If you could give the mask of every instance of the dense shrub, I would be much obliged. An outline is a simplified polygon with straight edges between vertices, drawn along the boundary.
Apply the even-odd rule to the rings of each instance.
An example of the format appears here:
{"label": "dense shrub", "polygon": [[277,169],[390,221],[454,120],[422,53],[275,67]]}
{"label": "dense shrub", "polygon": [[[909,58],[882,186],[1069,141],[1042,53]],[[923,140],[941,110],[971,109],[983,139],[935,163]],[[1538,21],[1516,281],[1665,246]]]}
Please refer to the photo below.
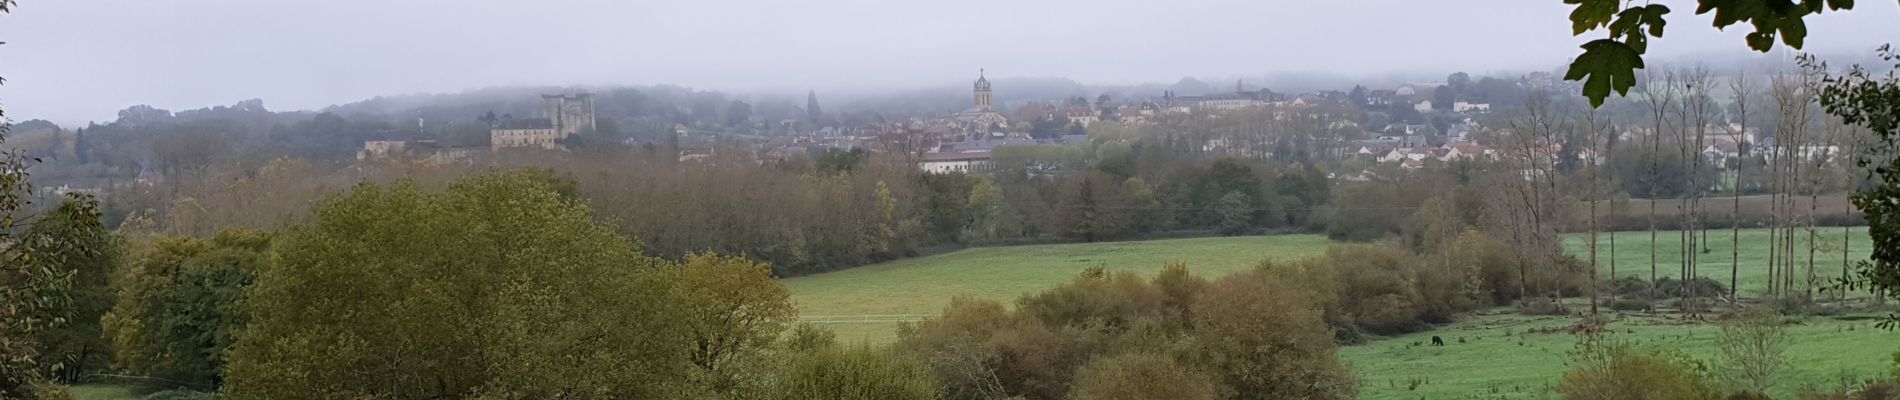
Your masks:
{"label": "dense shrub", "polygon": [[79,199],[68,198],[46,212],[39,214],[20,241],[51,240],[61,242],[60,251],[42,255],[43,260],[58,260],[57,267],[72,271],[68,289],[71,295],[70,312],[66,322],[39,332],[37,339],[40,345],[38,365],[45,369],[41,376],[58,382],[73,383],[87,375],[106,371],[111,367],[110,344],[102,334],[101,317],[113,307],[116,293],[110,288],[109,278],[122,263],[125,255],[123,240],[100,225],[98,211]]}
{"label": "dense shrub", "polygon": [[1165,355],[1146,353],[1131,353],[1122,355],[1095,359],[1078,371],[1074,392],[1070,398],[1074,400],[1214,400],[1220,398],[1219,388],[1209,376],[1186,367]]}
{"label": "dense shrub", "polygon": [[1048,326],[1068,326],[1095,323],[1111,326],[1123,326],[1133,319],[1160,315],[1167,300],[1161,290],[1130,272],[1109,274],[1098,268],[1089,270],[1072,280],[1069,284],[1056,287],[1040,293],[1023,296],[1018,302],[1023,310]]}
{"label": "dense shrub", "polygon": [[1167,265],[1152,279],[1151,284],[1160,291],[1162,304],[1166,319],[1184,328],[1191,324],[1189,307],[1206,288],[1208,283],[1205,279],[1192,274],[1184,263],[1172,262]]}
{"label": "dense shrub", "polygon": [[997,342],[999,337],[1022,335],[1022,331],[1041,329],[1041,325],[1032,318],[1011,312],[1000,302],[963,298],[955,298],[938,317],[912,325],[899,326],[897,348],[906,356],[925,361],[943,386],[945,400],[1008,398],[1005,385],[1015,386],[1022,378],[1003,374],[1004,363],[1014,359]]}
{"label": "dense shrub", "polygon": [[1697,369],[1696,364],[1680,354],[1638,349],[1627,344],[1612,342],[1597,336],[1585,336],[1580,343],[1570,370],[1565,373],[1557,390],[1567,400],[1713,400],[1721,397],[1715,386]]}
{"label": "dense shrub", "polygon": [[818,326],[812,323],[799,323],[793,327],[783,342],[783,347],[787,350],[798,352],[808,352],[833,348],[838,344],[835,332]]}
{"label": "dense shrub", "polygon": [[155,238],[117,273],[113,284],[119,292],[113,309],[102,318],[101,325],[112,342],[117,363],[134,373],[161,378],[166,385],[182,385],[190,387],[217,387],[224,378],[227,357],[247,319],[240,309],[257,274],[266,267],[273,235],[254,231],[226,230],[209,240],[166,237]]}
{"label": "dense shrub", "polygon": [[1698,298],[1711,298],[1725,296],[1728,292],[1727,286],[1709,277],[1699,277],[1690,281],[1685,281],[1668,277],[1664,277],[1657,280],[1657,295],[1664,297],[1683,297],[1692,294]]}
{"label": "dense shrub", "polygon": [[311,222],[281,235],[272,267],[261,270],[242,307],[248,322],[231,351],[225,391],[240,398],[455,398],[486,395],[510,398],[656,398],[679,394],[691,364],[687,352],[690,339],[661,261],[644,257],[629,239],[594,221],[585,206],[565,200],[543,183],[517,176],[493,175],[461,180],[441,193],[425,193],[408,184],[385,189],[368,183],[323,203]]}
{"label": "dense shrub", "polygon": [[1605,284],[1613,295],[1621,297],[1638,297],[1647,298],[1651,287],[1648,281],[1643,279],[1631,276],[1626,276],[1609,280]]}
{"label": "dense shrub", "polygon": [[939,392],[938,384],[929,367],[914,359],[899,356],[887,350],[860,346],[819,350],[790,356],[792,360],[777,379],[777,385],[767,398],[784,400],[835,399],[933,400],[938,398]]}
{"label": "dense shrub", "polygon": [[[1334,330],[1341,343],[1357,343],[1366,334],[1394,334],[1420,331],[1434,324],[1450,322],[1456,314],[1487,305],[1493,296],[1487,292],[1482,268],[1489,262],[1500,263],[1499,269],[1514,271],[1505,264],[1511,259],[1480,256],[1477,250],[1453,251],[1434,255],[1416,256],[1400,247],[1388,244],[1374,245],[1339,245],[1329,248],[1325,256],[1294,263],[1264,263],[1260,268],[1303,292],[1323,310],[1323,318]],[[1477,262],[1461,257],[1466,254],[1479,258]],[[1477,242],[1476,238],[1459,242]]]}
{"label": "dense shrub", "polygon": [[1487,234],[1475,231],[1466,231],[1454,242],[1443,257],[1452,260],[1458,260],[1467,264],[1469,269],[1477,274],[1478,292],[1489,297],[1491,305],[1508,305],[1523,295],[1523,271],[1513,249],[1510,245]]}
{"label": "dense shrub", "polygon": [[[1120,385],[1150,383],[1124,379],[1132,375],[1180,375],[1169,382],[1191,386],[1178,396],[1198,396],[1196,379],[1206,379],[1223,392],[1244,394],[1242,398],[1348,398],[1354,389],[1349,375],[1338,362],[1333,334],[1322,320],[1320,307],[1294,286],[1275,283],[1282,276],[1264,271],[1248,272],[1210,283],[1188,274],[1185,265],[1172,264],[1148,282],[1129,274],[1109,274],[1095,268],[1085,272],[1070,283],[1021,298],[1014,311],[995,301],[957,299],[937,318],[899,328],[898,351],[926,363],[943,385],[945,399],[989,399],[1019,397],[1035,399],[1089,398],[1141,398],[1143,391],[1130,392]],[[1115,359],[1133,354],[1147,354],[1177,365],[1165,365],[1156,359]],[[1200,370],[1217,375],[1196,375]]]}
{"label": "dense shrub", "polygon": [[1419,291],[1420,276],[1408,253],[1390,247],[1370,245],[1340,245],[1329,249],[1325,259],[1337,272],[1340,307],[1361,329],[1378,334],[1400,333],[1421,330],[1425,327],[1421,312],[1425,302]]}
{"label": "dense shrub", "polygon": [[1285,287],[1267,274],[1255,271],[1231,275],[1217,280],[1194,306],[1195,324],[1192,334],[1201,348],[1195,354],[1198,363],[1216,374],[1234,393],[1231,399],[1351,399],[1356,392],[1353,376],[1338,360],[1333,336],[1322,326],[1321,313],[1298,291]]}

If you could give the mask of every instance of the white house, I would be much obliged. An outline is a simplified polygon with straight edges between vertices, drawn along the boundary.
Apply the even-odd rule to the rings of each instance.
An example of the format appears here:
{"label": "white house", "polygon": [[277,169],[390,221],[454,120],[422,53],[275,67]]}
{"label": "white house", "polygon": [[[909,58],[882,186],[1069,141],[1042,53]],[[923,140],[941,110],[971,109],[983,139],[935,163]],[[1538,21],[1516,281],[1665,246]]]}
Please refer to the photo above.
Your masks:
{"label": "white house", "polygon": [[926,154],[924,160],[920,165],[921,169],[929,173],[978,172],[987,171],[993,167],[991,151],[973,151],[971,152],[937,153]]}

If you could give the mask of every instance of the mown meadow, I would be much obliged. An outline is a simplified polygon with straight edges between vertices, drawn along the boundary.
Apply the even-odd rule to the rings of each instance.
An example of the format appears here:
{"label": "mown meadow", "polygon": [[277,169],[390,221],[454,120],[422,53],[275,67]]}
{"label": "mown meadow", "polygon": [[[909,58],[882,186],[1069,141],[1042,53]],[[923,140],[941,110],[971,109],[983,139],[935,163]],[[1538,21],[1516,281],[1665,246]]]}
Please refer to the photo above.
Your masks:
{"label": "mown meadow", "polygon": [[[804,319],[835,329],[842,340],[880,344],[895,341],[895,328],[905,320],[928,318],[959,296],[1008,301],[1059,284],[1092,267],[1152,275],[1170,261],[1184,261],[1195,274],[1213,277],[1253,268],[1263,260],[1290,261],[1323,255],[1331,242],[1319,235],[1281,235],[979,248],[785,280]],[[1576,316],[1524,316],[1509,306],[1476,313],[1425,332],[1377,338],[1363,345],[1341,347],[1340,354],[1359,379],[1361,399],[1549,398],[1576,345],[1576,338],[1561,329],[1579,322]],[[1893,351],[1900,350],[1900,333],[1879,330],[1872,315],[1797,316],[1787,332],[1791,342],[1785,379],[1771,394],[1784,397],[1805,388],[1828,389],[1891,372]],[[1701,359],[1713,359],[1717,325],[1685,321],[1675,313],[1612,312],[1607,308],[1610,338],[1678,350]],[[1614,259],[1617,277],[1648,277],[1650,272],[1650,232],[1618,232],[1614,252],[1609,248],[1610,233],[1599,236],[1599,273],[1607,280]],[[1740,234],[1739,288],[1744,298],[1758,295],[1767,278],[1769,230],[1743,229]],[[1714,228],[1706,233],[1707,251],[1701,254],[1697,268],[1701,275],[1727,284],[1731,268],[1731,230]],[[1840,274],[1842,227],[1817,230],[1816,275],[1835,278]],[[1659,231],[1655,244],[1658,277],[1679,276],[1681,241],[1676,231]],[[1866,258],[1866,230],[1853,227],[1848,247],[1850,261]],[[1566,251],[1588,262],[1589,235],[1573,234],[1566,237]],[[1796,247],[1803,274],[1807,260],[1805,231]],[[1432,335],[1447,341],[1444,347],[1429,346]],[[1571,299],[1580,311],[1585,300]]]}

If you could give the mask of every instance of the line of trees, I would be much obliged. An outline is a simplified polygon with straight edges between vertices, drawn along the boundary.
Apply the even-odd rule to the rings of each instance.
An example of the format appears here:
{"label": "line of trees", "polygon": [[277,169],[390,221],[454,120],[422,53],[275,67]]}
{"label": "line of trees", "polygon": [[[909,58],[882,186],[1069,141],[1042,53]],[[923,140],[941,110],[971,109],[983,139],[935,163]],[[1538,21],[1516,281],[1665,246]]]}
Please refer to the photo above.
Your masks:
{"label": "line of trees", "polygon": [[8,312],[29,312],[25,319],[8,318],[10,330],[40,320],[27,337],[7,335],[6,397],[29,399],[67,398],[52,382],[79,382],[104,374],[141,376],[142,391],[166,389],[186,399],[212,392],[235,398],[690,398],[795,399],[869,393],[889,399],[935,399],[940,389],[926,365],[884,349],[840,346],[827,331],[798,325],[788,290],[773,277],[771,266],[746,258],[699,251],[674,260],[644,256],[641,245],[597,220],[563,180],[542,170],[512,170],[455,179],[436,190],[413,183],[363,183],[319,202],[307,218],[280,230],[225,230],[208,239],[104,230],[99,214],[77,199],[37,223],[19,241],[58,247],[31,247],[36,261],[59,280],[41,285],[68,300],[36,308],[20,297],[5,297]]}

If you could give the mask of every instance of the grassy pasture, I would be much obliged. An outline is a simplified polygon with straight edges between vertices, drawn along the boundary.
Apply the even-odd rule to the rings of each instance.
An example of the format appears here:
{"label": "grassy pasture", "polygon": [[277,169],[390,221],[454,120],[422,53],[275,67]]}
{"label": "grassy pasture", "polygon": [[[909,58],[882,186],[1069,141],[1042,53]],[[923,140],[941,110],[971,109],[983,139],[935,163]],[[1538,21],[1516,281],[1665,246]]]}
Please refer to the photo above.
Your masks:
{"label": "grassy pasture", "polygon": [[[875,315],[927,316],[935,314],[955,295],[1005,300],[1067,281],[1084,268],[1101,265],[1111,270],[1151,274],[1168,261],[1183,260],[1198,274],[1212,277],[1250,268],[1263,259],[1293,260],[1322,254],[1329,242],[1316,235],[1184,239],[1159,241],[980,248],[786,280],[804,317]],[[1533,329],[1567,326],[1577,318],[1519,316],[1506,307],[1427,332],[1380,339],[1366,345],[1341,348],[1341,355],[1360,378],[1362,399],[1550,398],[1576,340],[1569,334],[1525,334]],[[1791,327],[1790,363],[1778,399],[1804,387],[1834,387],[1844,380],[1858,380],[1889,372],[1892,352],[1900,349],[1900,334],[1874,329],[1874,320],[1809,317]],[[1625,314],[1610,324],[1618,338],[1644,345],[1676,348],[1706,361],[1714,357],[1715,325],[1682,323],[1670,315]],[[1738,279],[1744,296],[1757,295],[1766,280],[1769,231],[1745,228],[1740,235],[1741,269]],[[1649,277],[1649,232],[1617,232],[1615,258],[1618,276]],[[1728,282],[1732,237],[1727,229],[1708,231],[1708,253],[1701,255],[1697,268],[1703,276]],[[828,322],[844,340],[886,343],[894,339],[895,321]],[[1825,244],[1816,253],[1817,276],[1839,276],[1841,228],[1823,228],[1817,241]],[[1672,230],[1657,234],[1657,276],[1678,276],[1681,242]],[[1868,251],[1865,229],[1851,229],[1850,260],[1864,259]],[[1568,235],[1565,248],[1587,261],[1588,235]],[[1609,277],[1611,254],[1607,233],[1600,238],[1598,267]],[[1447,347],[1415,346],[1435,335],[1447,339]],[[1806,237],[1803,232],[1797,249],[1805,273]]]}
{"label": "grassy pasture", "polygon": [[1087,268],[1100,266],[1112,271],[1133,271],[1149,276],[1171,261],[1185,261],[1194,272],[1206,276],[1220,276],[1254,267],[1263,260],[1299,260],[1323,254],[1329,241],[1320,235],[1285,235],[1281,236],[1226,237],[1124,242],[973,248],[940,255],[910,259],[785,280],[804,320],[837,320],[843,317],[875,315],[871,322],[836,322],[827,324],[845,341],[890,342],[896,323],[889,320],[938,314],[954,296],[985,298],[1009,302],[1023,294],[1038,291],[1069,280]]}
{"label": "grassy pasture", "polygon": [[[1553,389],[1566,369],[1577,338],[1567,333],[1530,333],[1533,329],[1563,327],[1578,322],[1574,317],[1522,316],[1501,308],[1497,314],[1471,316],[1460,322],[1431,331],[1376,340],[1366,345],[1343,347],[1339,354],[1360,379],[1360,398],[1373,400],[1430,399],[1536,399],[1557,398]],[[1791,398],[1802,388],[1828,389],[1891,373],[1893,352],[1900,349],[1900,333],[1875,329],[1874,321],[1808,317],[1787,328],[1790,345],[1780,382],[1771,393],[1776,398]],[[1713,365],[1716,350],[1717,325],[1684,323],[1672,315],[1625,314],[1613,317],[1608,329],[1611,337],[1645,346],[1678,350]],[[1429,347],[1430,337],[1436,335],[1448,341],[1445,347]]]}
{"label": "grassy pasture", "polygon": [[123,385],[99,384],[81,384],[68,387],[76,400],[129,400],[139,398],[133,394],[131,386]]}
{"label": "grassy pasture", "polygon": [[[1728,285],[1735,258],[1735,241],[1739,239],[1739,271],[1735,271],[1740,293],[1743,297],[1760,296],[1764,290],[1768,277],[1767,267],[1770,256],[1771,232],[1764,229],[1742,229],[1738,239],[1730,229],[1710,229],[1705,240],[1708,252],[1699,255],[1696,268],[1699,275]],[[1827,285],[1842,275],[1843,235],[1852,235],[1845,244],[1850,263],[1866,259],[1870,251],[1866,228],[1821,227],[1816,229],[1814,260],[1817,287]],[[1610,246],[1610,233],[1600,234],[1598,241],[1598,268],[1605,280],[1610,279],[1613,259],[1616,277],[1635,277],[1648,280],[1650,272],[1650,234],[1646,232],[1616,232],[1614,258]],[[1682,243],[1678,231],[1658,231],[1655,244],[1657,277],[1680,277]],[[1796,243],[1798,286],[1804,286],[1808,254],[1808,236],[1806,231],[1798,231]],[[1589,251],[1589,235],[1572,234],[1567,236],[1566,247],[1568,252],[1587,262]]]}

